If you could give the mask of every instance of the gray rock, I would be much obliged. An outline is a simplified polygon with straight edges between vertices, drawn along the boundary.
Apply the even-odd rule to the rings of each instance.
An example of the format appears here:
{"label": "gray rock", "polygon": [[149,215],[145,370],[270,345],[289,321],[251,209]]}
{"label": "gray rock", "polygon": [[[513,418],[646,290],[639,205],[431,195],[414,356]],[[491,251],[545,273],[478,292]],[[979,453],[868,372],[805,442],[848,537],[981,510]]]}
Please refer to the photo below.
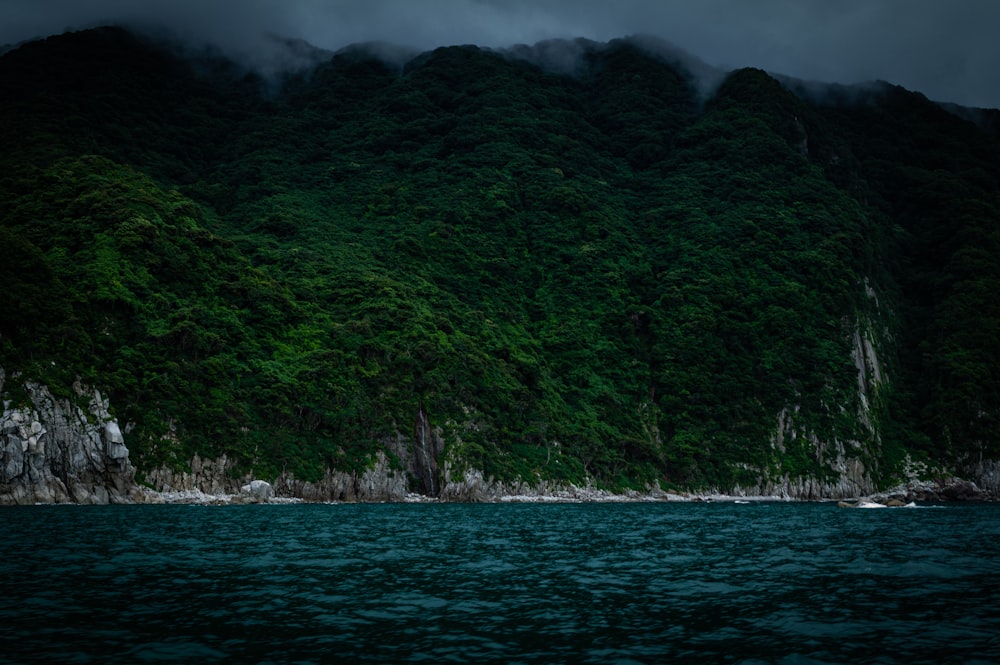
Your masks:
{"label": "gray rock", "polygon": [[248,484],[241,487],[241,494],[249,497],[258,502],[266,503],[270,501],[274,495],[273,489],[270,483],[262,480],[253,480]]}
{"label": "gray rock", "polygon": [[[17,404],[5,399],[0,417],[0,504],[61,503],[68,502],[101,504],[130,502],[139,492],[120,427],[110,413],[108,402],[95,390],[88,390],[77,384],[73,386],[78,399],[56,399],[46,386],[28,382],[22,384],[28,396],[27,403]],[[6,382],[18,379],[9,376],[0,367],[0,394]]]}
{"label": "gray rock", "polygon": [[943,485],[940,493],[944,499],[951,501],[983,501],[988,498],[982,490],[974,483],[970,481],[956,478],[952,478]]}

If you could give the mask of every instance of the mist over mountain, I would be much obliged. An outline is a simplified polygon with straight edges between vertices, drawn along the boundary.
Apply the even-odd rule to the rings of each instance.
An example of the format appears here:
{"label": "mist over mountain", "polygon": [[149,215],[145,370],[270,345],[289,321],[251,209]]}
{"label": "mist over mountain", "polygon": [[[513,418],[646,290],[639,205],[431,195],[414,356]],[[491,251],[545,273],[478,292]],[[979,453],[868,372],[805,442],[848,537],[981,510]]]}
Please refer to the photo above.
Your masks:
{"label": "mist over mountain", "polygon": [[[810,83],[756,69],[719,70],[654,37],[552,40],[512,47],[455,46],[418,52],[373,41],[327,51],[296,39],[276,38],[257,64],[108,26],[30,42],[0,56],[0,139],[0,235],[8,257],[0,266],[7,304],[0,312],[0,357],[5,405],[25,404],[37,384],[73,400],[74,386],[92,386],[108,399],[140,477],[155,485],[219,459],[225,477],[266,477],[293,494],[312,482],[311,496],[397,498],[398,489],[451,498],[483,496],[484,489],[595,484],[615,489],[698,488],[815,498],[861,495],[912,478],[960,474],[996,491],[1000,447],[1000,152],[991,113],[941,105],[891,83],[845,86]],[[3,483],[25,482],[16,468]]]}
{"label": "mist over mountain", "polygon": [[15,43],[68,31],[113,24],[135,31],[168,30],[197,49],[211,44],[236,61],[261,64],[270,48],[268,35],[285,35],[335,52],[353,43],[397,43],[420,52],[463,43],[492,48],[580,38],[602,43],[630,34],[647,34],[674,44],[724,71],[750,66],[803,79],[848,85],[873,80],[889,80],[939,101],[978,107],[1000,108],[995,72],[1000,50],[993,27],[1000,22],[1000,6],[989,0],[956,0],[947,4],[932,0],[838,0],[759,0],[750,4],[739,0],[706,0],[702,2],[623,0],[611,3],[595,0],[401,0],[286,0],[280,3],[254,0],[91,0],[82,3],[75,0],[4,0],[0,5],[0,43]]}

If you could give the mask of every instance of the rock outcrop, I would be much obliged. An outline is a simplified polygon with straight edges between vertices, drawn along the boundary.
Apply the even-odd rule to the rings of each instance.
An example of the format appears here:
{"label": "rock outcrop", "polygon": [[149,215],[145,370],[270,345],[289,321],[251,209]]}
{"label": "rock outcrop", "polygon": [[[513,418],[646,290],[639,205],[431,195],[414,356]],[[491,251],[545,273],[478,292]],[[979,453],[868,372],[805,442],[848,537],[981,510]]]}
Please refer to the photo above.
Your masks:
{"label": "rock outcrop", "polygon": [[[103,504],[131,502],[141,497],[119,424],[110,414],[108,401],[96,390],[73,385],[73,398],[55,398],[46,386],[26,381],[22,389],[27,398],[17,403],[4,398],[0,424],[0,504],[67,503]],[[9,394],[3,391],[17,377],[7,377],[0,368],[0,394]]]}
{"label": "rock outcrop", "polygon": [[[214,460],[193,457],[187,470],[153,469],[142,477],[160,496],[138,487],[120,426],[110,413],[108,400],[98,391],[75,384],[72,397],[56,398],[46,386],[30,382],[16,383],[0,369],[0,394],[5,395],[0,421],[0,504],[67,503],[99,504],[162,501],[172,493],[202,501],[226,498],[226,502],[257,503],[294,499],[318,502],[380,502],[413,500],[412,487],[417,486],[423,495],[445,501],[480,502],[511,500],[613,500],[619,497],[590,488],[543,483],[500,482],[473,468],[457,474],[447,461],[438,469],[436,460],[443,446],[439,433],[418,419],[418,446],[401,435],[383,442],[392,456],[380,452],[365,469],[350,472],[329,470],[319,480],[305,481],[284,473],[266,481],[247,473],[237,474],[235,462],[224,456]],[[924,474],[908,473],[909,483],[877,495],[870,473],[848,447],[836,443],[833,480],[763,476],[757,485],[731,488],[728,495],[800,499],[837,499],[876,496],[884,500],[913,501],[978,501],[994,499],[1000,494],[1000,463],[979,462],[964,475],[972,480],[953,477],[933,482],[916,479]],[[793,436],[791,426],[779,418],[777,445],[782,445],[781,435]],[[642,497],[657,498],[663,493],[652,490]],[[21,395],[17,401],[9,398],[13,391]]]}
{"label": "rock outcrop", "polygon": [[979,488],[995,497],[1000,497],[1000,460],[980,460],[967,466],[967,477],[971,479],[977,484]]}
{"label": "rock outcrop", "polygon": [[328,470],[323,478],[316,481],[303,481],[286,474],[280,475],[276,481],[275,487],[277,495],[298,498],[306,501],[339,502],[389,502],[404,501],[409,493],[409,484],[406,471],[394,469],[385,454],[379,453],[373,464],[361,472],[352,473]]}
{"label": "rock outcrop", "polygon": [[824,480],[813,477],[793,477],[787,473],[775,479],[765,475],[754,485],[739,485],[726,490],[727,494],[735,496],[764,496],[784,499],[805,500],[822,500],[851,498],[868,495],[875,491],[875,484],[863,463],[859,459],[840,456],[835,463],[836,476],[832,479]]}
{"label": "rock outcrop", "polygon": [[[381,452],[367,469],[357,472],[349,472],[328,470],[322,478],[312,481],[297,479],[292,474],[283,473],[268,481],[272,490],[271,497],[294,498],[312,502],[366,502],[403,501],[409,492],[407,472],[393,467],[388,458]],[[144,481],[160,493],[195,493],[216,497],[245,494],[243,487],[252,487],[255,480],[250,474],[236,475],[234,461],[224,456],[214,460],[200,458],[196,455],[192,460],[188,471],[175,471],[165,468],[154,469],[145,475]]]}
{"label": "rock outcrop", "polygon": [[649,487],[644,491],[628,490],[620,494],[597,488],[589,484],[582,486],[538,480],[534,485],[523,481],[504,482],[486,476],[479,469],[467,469],[458,474],[446,463],[440,500],[452,502],[593,502],[656,501],[672,500],[677,501],[688,501],[692,498],[687,495],[673,494],[663,491],[658,484]]}
{"label": "rock outcrop", "polygon": [[224,455],[216,459],[204,459],[196,454],[189,464],[189,470],[178,471],[165,467],[161,467],[146,471],[143,476],[143,482],[158,492],[167,493],[197,493],[212,496],[218,496],[238,494],[242,486],[246,485],[254,479],[249,474],[235,475],[235,462]]}
{"label": "rock outcrop", "polygon": [[874,500],[885,502],[894,500],[902,502],[950,502],[954,501],[969,502],[978,502],[994,500],[998,497],[990,491],[980,487],[972,481],[955,477],[948,477],[935,480],[913,480],[892,489],[871,495]]}

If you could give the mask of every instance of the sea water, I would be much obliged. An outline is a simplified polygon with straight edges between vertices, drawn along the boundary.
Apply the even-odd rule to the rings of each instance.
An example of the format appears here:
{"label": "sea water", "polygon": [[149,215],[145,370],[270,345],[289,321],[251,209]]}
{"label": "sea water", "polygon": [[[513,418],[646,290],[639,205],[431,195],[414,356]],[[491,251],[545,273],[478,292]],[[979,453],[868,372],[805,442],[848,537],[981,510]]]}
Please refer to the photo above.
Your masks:
{"label": "sea water", "polygon": [[471,663],[1000,663],[1000,504],[874,510],[842,509],[831,503],[429,504],[366,505],[138,506],[37,506],[0,508],[0,663]]}

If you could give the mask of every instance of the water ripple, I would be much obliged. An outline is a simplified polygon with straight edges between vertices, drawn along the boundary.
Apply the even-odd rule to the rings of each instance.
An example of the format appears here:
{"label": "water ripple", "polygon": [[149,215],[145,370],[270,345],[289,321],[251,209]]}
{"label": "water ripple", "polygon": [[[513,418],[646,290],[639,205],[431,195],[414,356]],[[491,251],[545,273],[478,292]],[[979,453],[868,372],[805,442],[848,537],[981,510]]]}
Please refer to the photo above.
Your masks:
{"label": "water ripple", "polygon": [[733,663],[877,663],[996,662],[1000,649],[1000,538],[1000,506],[957,506],[935,511],[848,511],[826,504],[704,505],[683,504],[503,505],[192,506],[28,507],[0,510],[4,571],[0,601],[0,663],[63,662],[134,663],[138,662],[261,663],[377,662],[646,663],[687,660]]}

